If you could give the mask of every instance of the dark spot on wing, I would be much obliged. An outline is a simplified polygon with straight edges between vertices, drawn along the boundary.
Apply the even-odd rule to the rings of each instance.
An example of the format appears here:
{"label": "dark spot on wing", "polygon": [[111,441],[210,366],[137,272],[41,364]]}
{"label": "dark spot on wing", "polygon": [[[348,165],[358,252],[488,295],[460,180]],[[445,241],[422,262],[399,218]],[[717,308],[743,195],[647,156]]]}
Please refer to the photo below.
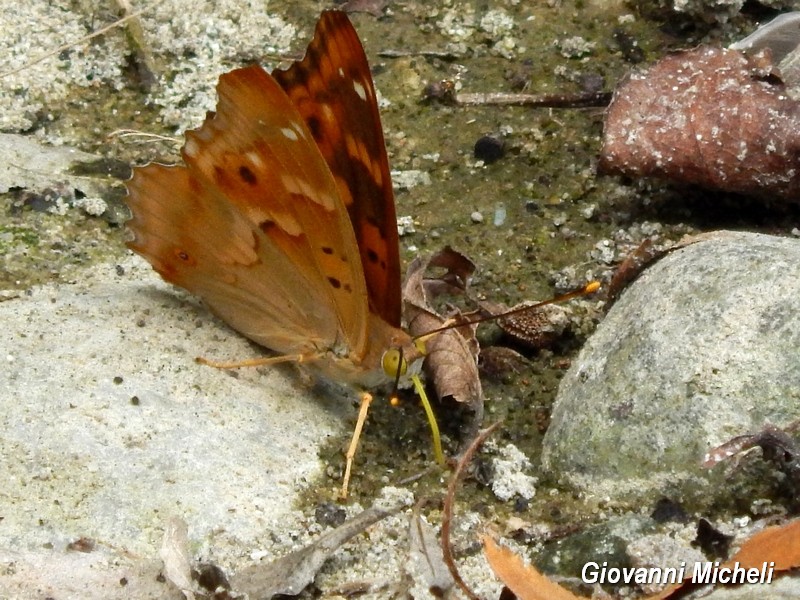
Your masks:
{"label": "dark spot on wing", "polygon": [[319,120],[316,116],[312,115],[307,118],[306,123],[315,140],[319,142],[322,136],[322,129],[321,124]]}
{"label": "dark spot on wing", "polygon": [[323,253],[328,255],[332,255],[334,251],[332,248],[328,247],[323,247],[321,248]]}
{"label": "dark spot on wing", "polygon": [[342,286],[341,282],[337,279],[333,277],[328,277],[328,280],[331,285],[336,289],[340,289]]}
{"label": "dark spot on wing", "polygon": [[247,183],[254,186],[257,182],[257,178],[253,172],[251,171],[249,167],[243,165],[239,167],[239,174],[242,180]]}
{"label": "dark spot on wing", "polygon": [[370,248],[365,248],[365,254],[366,258],[371,264],[380,266],[381,269],[386,270],[387,266],[385,261],[380,259],[378,253],[374,250]]}

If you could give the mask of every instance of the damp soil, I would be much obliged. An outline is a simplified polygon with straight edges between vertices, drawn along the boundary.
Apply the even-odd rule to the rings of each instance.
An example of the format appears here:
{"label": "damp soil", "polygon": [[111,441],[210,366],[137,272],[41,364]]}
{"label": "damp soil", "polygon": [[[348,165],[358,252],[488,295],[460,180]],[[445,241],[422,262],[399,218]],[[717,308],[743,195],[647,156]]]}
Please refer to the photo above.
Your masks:
{"label": "damp soil", "polygon": [[[541,300],[591,279],[605,279],[624,252],[655,230],[664,239],[678,239],[687,232],[733,226],[774,233],[789,233],[784,209],[766,215],[754,204],[742,211],[740,199],[669,187],[656,182],[636,183],[597,176],[594,169],[602,133],[603,108],[559,109],[485,106],[459,107],[420,100],[425,83],[454,80],[464,92],[481,93],[579,94],[591,80],[607,91],[640,61],[652,61],[672,49],[715,40],[725,43],[750,25],[745,18],[728,24],[725,30],[699,29],[689,22],[677,31],[654,15],[619,21],[630,10],[618,4],[566,0],[503,5],[516,24],[510,33],[517,45],[509,59],[492,51],[493,36],[483,32],[454,47],[435,25],[447,8],[434,15],[425,3],[390,4],[392,16],[379,19],[360,13],[352,18],[370,57],[377,88],[388,103],[381,111],[392,170],[421,172],[428,181],[397,192],[397,215],[412,217],[415,231],[401,237],[401,258],[404,263],[449,245],[469,256],[479,266],[471,290],[473,296],[511,305],[524,300]],[[0,286],[16,290],[42,281],[68,279],[80,265],[124,255],[125,229],[100,217],[54,215],[20,203],[13,195],[4,195],[0,247],[5,258]],[[519,349],[522,359],[511,367],[484,372],[485,425],[503,419],[497,441],[513,443],[537,465],[543,436],[561,376],[602,314],[595,300],[581,300],[573,305],[573,328],[550,350]],[[417,400],[408,393],[399,407],[392,407],[379,396],[373,404],[356,459],[351,486],[352,498],[366,504],[386,484],[410,486],[418,497],[442,498],[450,471],[434,464],[428,424]],[[125,162],[142,161],[153,151],[105,137],[109,132],[129,126],[168,136],[173,132],[159,125],[157,114],[133,79],[125,90],[75,87],[74,98],[36,126],[85,150]],[[515,513],[559,527],[609,516],[605,509],[558,489],[557,482],[541,479],[538,495],[530,502],[498,502],[481,476],[467,478],[459,492],[460,503],[502,520]],[[307,508],[327,502],[340,480],[349,435],[330,440],[322,454],[328,472],[306,487]],[[445,435],[445,452],[452,457],[459,451],[459,429],[471,416],[468,409],[437,403],[434,407]],[[315,19],[318,3],[296,2],[287,11],[305,34],[295,45],[302,50]],[[487,165],[472,155],[476,141],[489,134],[504,141],[504,156]],[[578,37],[586,43],[586,53],[558,49]],[[618,249],[610,262],[596,248],[606,240]],[[482,3],[463,3],[462,12],[483,12]],[[447,49],[450,55],[431,58],[418,52]],[[491,331],[486,337],[486,344],[508,344]],[[409,54],[400,58],[381,56],[386,50]]]}

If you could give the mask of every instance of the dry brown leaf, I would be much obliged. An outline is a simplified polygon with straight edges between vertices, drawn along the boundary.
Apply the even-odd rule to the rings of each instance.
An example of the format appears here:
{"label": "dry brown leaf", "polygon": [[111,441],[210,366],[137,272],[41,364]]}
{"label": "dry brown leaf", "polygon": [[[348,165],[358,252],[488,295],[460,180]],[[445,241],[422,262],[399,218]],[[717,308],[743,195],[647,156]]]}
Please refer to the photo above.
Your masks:
{"label": "dry brown leaf", "polygon": [[521,558],[508,549],[498,545],[491,537],[485,535],[481,537],[484,547],[484,553],[495,575],[516,595],[519,600],[584,600],[581,596],[576,595],[557,584],[531,566],[526,566]]}
{"label": "dry brown leaf", "polygon": [[667,56],[645,72],[633,74],[618,87],[607,113],[599,167],[601,172],[623,174],[634,177],[651,176],[732,192],[798,200],[800,192],[800,105],[789,97],[770,60],[763,53],[752,58],[739,51],[705,47]]}
{"label": "dry brown leaf", "polygon": [[[562,306],[555,304],[549,304],[525,311],[522,307],[535,305],[534,301],[527,301],[516,305],[510,308],[504,304],[488,301],[484,301],[479,304],[482,311],[491,316],[498,316],[496,323],[506,336],[518,343],[529,348],[538,350],[551,346],[562,336],[569,325],[569,311]],[[511,311],[520,311],[505,316],[500,316]]]}
{"label": "dry brown leaf", "polygon": [[[720,566],[724,568],[734,568],[737,561],[742,568],[761,568],[764,563],[774,562],[774,568],[775,572],[785,571],[800,567],[800,519],[796,519],[780,526],[768,527],[752,536],[743,543],[739,551],[730,559]],[[690,577],[681,584],[672,585],[656,595],[646,600],[670,600],[674,594],[692,582]]]}
{"label": "dry brown leaf", "polygon": [[[447,324],[449,320],[435,312],[431,305],[431,299],[442,293],[464,292],[475,266],[465,257],[449,248],[443,250],[426,261],[417,258],[409,266],[403,291],[404,309],[409,331],[413,337],[422,336]],[[425,364],[426,371],[440,399],[449,396],[458,402],[467,404],[475,411],[477,423],[482,419],[483,399],[477,364],[478,346],[474,336],[474,326],[465,326],[442,331],[426,341],[427,358]],[[442,277],[431,279],[423,278],[428,267],[444,267],[447,271]],[[458,320],[460,316],[450,317]]]}
{"label": "dry brown leaf", "polygon": [[[774,571],[777,572],[800,568],[800,519],[796,519],[783,525],[766,528],[745,541],[738,552],[719,567],[724,568],[735,568],[736,564],[744,569],[761,568],[766,563],[774,562]],[[489,536],[483,535],[482,540],[487,560],[496,576],[521,600],[582,600],[581,596],[575,595],[540,573],[532,566],[525,566],[521,558],[508,549],[499,546]],[[685,587],[693,585],[689,576],[683,583],[674,584],[654,595],[648,597],[644,600],[668,600]]]}
{"label": "dry brown leaf", "polygon": [[393,511],[373,507],[363,511],[340,526],[324,534],[307,546],[267,564],[255,564],[240,571],[231,581],[233,588],[239,593],[247,593],[250,598],[271,598],[278,594],[297,595],[308,585],[314,581],[317,573],[330,556],[352,537],[361,533],[368,527],[393,513]]}
{"label": "dry brown leaf", "polygon": [[647,238],[634,251],[630,253],[616,269],[606,289],[607,297],[607,307],[614,303],[623,289],[634,280],[653,262],[665,254],[667,250],[660,250],[654,247],[651,239]]}
{"label": "dry brown leaf", "polygon": [[775,571],[784,571],[800,567],[800,518],[779,526],[769,527],[750,537],[747,541],[743,543],[740,549],[724,566],[731,567],[737,562],[745,568],[760,568],[764,562],[774,562]]}

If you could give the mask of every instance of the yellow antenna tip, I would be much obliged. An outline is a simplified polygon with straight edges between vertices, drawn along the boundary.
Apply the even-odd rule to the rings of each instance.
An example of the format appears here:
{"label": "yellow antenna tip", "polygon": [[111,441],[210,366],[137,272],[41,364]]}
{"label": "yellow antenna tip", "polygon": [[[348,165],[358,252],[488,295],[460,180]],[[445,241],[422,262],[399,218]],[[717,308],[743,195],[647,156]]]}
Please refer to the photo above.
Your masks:
{"label": "yellow antenna tip", "polygon": [[599,281],[593,281],[591,282],[585,286],[584,290],[586,294],[593,293],[597,291],[600,287],[601,285]]}

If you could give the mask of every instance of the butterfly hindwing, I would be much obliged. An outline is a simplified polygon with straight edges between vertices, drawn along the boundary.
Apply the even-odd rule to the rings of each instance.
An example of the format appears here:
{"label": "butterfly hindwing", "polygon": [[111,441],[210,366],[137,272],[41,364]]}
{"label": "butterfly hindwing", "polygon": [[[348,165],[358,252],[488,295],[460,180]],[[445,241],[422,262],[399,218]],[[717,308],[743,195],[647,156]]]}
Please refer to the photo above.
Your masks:
{"label": "butterfly hindwing", "polygon": [[[166,278],[199,295],[233,327],[263,345],[282,352],[303,350],[307,353],[343,346],[357,356],[364,351],[368,318],[368,298],[357,245],[336,185],[305,123],[280,86],[258,65],[223,74],[218,85],[219,100],[216,113],[208,118],[200,129],[189,132],[182,152],[186,166],[167,169],[155,164],[137,170],[129,186],[135,239],[131,247],[147,257]],[[288,350],[285,338],[297,336],[296,343]]]}
{"label": "butterfly hindwing", "polygon": [[305,121],[333,175],[341,197],[347,207],[358,244],[366,282],[371,310],[392,326],[399,327],[401,314],[399,246],[392,185],[375,91],[365,54],[355,30],[345,14],[338,11],[324,11],[304,59],[285,70],[275,70],[273,74]]}

